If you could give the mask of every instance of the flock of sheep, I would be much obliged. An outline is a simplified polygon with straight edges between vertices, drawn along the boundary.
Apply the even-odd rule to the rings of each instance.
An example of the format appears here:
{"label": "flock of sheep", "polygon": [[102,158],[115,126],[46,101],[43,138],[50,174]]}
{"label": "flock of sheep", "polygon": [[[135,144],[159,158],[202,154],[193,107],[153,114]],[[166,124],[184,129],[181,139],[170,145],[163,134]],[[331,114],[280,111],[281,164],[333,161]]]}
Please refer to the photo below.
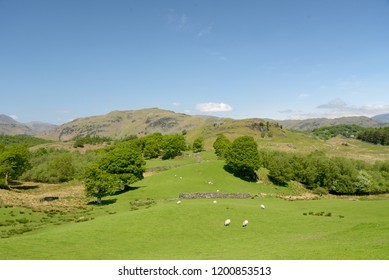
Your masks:
{"label": "flock of sheep", "polygon": [[[230,226],[231,222],[231,220],[230,219],[226,219],[224,223],[225,228],[226,227]],[[249,222],[248,221],[247,219],[243,221],[242,226],[243,227],[247,227]],[[265,209],[265,205],[261,204],[260,207],[263,211]],[[182,203],[182,201],[180,200],[178,201],[177,202],[178,205]],[[216,200],[212,202],[215,204],[218,202]]]}
{"label": "flock of sheep", "polygon": [[[231,220],[230,219],[226,219],[224,223],[225,228],[226,227],[230,226],[231,222]],[[243,221],[242,226],[243,227],[247,227],[249,222],[248,221],[247,219]],[[265,209],[265,205],[261,204],[260,207],[263,211]],[[177,202],[178,205],[182,203],[181,199],[180,201],[179,199]],[[211,185],[214,183],[211,181],[209,181],[208,184]],[[217,202],[218,201],[214,200],[213,203],[216,204]],[[177,177],[177,175],[174,176]],[[179,178],[182,179],[182,177]],[[216,191],[219,192],[219,190]]]}
{"label": "flock of sheep", "polygon": [[[230,226],[231,222],[230,218],[229,220],[228,218],[226,221],[225,219],[224,226],[228,227],[226,226]],[[247,227],[249,222],[248,221],[247,219],[243,221],[242,226],[243,227]],[[265,209],[265,207],[262,203],[260,206],[261,209]]]}

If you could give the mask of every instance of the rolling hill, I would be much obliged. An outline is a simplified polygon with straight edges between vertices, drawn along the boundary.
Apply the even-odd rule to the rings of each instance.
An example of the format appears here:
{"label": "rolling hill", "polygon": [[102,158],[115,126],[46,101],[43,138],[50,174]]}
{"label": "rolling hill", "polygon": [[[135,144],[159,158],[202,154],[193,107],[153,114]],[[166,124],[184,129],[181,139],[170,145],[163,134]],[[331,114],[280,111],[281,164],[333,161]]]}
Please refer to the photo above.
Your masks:
{"label": "rolling hill", "polygon": [[322,118],[317,118],[301,120],[284,120],[278,122],[284,127],[291,130],[306,131],[310,131],[314,129],[327,126],[340,125],[357,125],[363,127],[382,127],[387,125],[378,119],[374,119],[363,116],[359,116],[357,117],[345,117],[332,119]]}
{"label": "rolling hill", "polygon": [[344,124],[346,125],[353,124],[363,127],[382,127],[388,125],[384,122],[386,115],[381,115],[371,118],[362,116],[358,117],[348,117],[332,119],[322,118],[299,120],[284,120],[280,121],[276,120],[256,118],[239,120],[209,116],[194,116],[156,108],[138,110],[114,111],[107,114],[76,119],[60,126],[39,122],[33,122],[26,124],[19,123],[10,117],[5,115],[0,115],[0,134],[13,135],[32,135],[43,138],[60,141],[66,141],[78,136],[101,136],[119,139],[129,135],[133,135],[142,136],[158,132],[165,134],[180,133],[187,132],[189,141],[199,136],[213,139],[222,133],[239,136],[245,134],[254,136],[264,132],[263,125],[269,122],[271,124],[270,129],[275,134],[285,134],[285,130],[282,129],[301,131],[309,131],[320,127]]}
{"label": "rolling hill", "polygon": [[388,123],[389,123],[389,113],[387,114],[385,114],[377,115],[373,117],[372,118],[372,119],[383,122]]}
{"label": "rolling hill", "polygon": [[25,124],[19,122],[15,120],[9,116],[2,114],[0,114],[0,134],[3,135],[36,135],[38,131],[39,132],[51,130],[57,127],[56,125],[51,124],[43,122],[30,122]]}
{"label": "rolling hill", "polygon": [[32,135],[34,131],[27,126],[18,122],[12,118],[6,115],[2,114],[0,114],[0,134],[7,135]]}

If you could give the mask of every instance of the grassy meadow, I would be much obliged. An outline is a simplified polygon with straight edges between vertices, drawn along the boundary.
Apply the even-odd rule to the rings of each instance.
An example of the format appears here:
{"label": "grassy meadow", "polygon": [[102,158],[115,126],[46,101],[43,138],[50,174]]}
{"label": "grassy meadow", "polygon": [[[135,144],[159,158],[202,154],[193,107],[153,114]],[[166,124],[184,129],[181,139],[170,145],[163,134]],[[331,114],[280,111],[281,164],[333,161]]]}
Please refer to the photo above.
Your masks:
{"label": "grassy meadow", "polygon": [[[99,206],[82,196],[82,186],[65,186],[51,191],[51,196],[67,188],[72,192],[60,195],[61,199],[51,202],[39,202],[41,186],[19,188],[20,195],[30,195],[30,205],[6,206],[5,190],[0,192],[0,259],[90,259],[94,260],[123,259],[146,260],[173,259],[192,260],[255,259],[298,260],[315,259],[346,260],[363,259],[389,259],[389,196],[365,197],[328,197],[289,201],[288,197],[303,197],[304,191],[297,186],[277,187],[266,182],[255,183],[242,181],[224,170],[224,162],[217,160],[209,153],[203,153],[201,157],[193,155],[177,160],[164,161],[156,160],[147,162],[147,168],[151,171],[146,178],[132,185],[131,189],[103,199],[104,204]],[[194,192],[218,192],[223,193],[249,193],[253,195],[253,199],[215,199],[188,199],[177,205],[179,193]],[[232,222],[228,228],[223,225],[228,217]],[[247,218],[250,224],[243,229],[242,223]],[[77,205],[70,204],[75,200],[79,201]],[[264,204],[266,209],[260,209],[260,204]]]}

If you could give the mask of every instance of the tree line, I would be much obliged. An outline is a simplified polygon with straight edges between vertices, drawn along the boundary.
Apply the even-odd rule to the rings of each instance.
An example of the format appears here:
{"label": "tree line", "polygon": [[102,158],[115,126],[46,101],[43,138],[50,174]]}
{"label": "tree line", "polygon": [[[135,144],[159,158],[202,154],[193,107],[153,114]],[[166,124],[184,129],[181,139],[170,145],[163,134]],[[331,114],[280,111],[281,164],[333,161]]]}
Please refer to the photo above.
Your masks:
{"label": "tree line", "polygon": [[[187,145],[185,137],[181,134],[167,135],[156,133],[141,138],[130,136],[112,143],[106,147],[95,150],[89,150],[82,154],[77,150],[72,151],[65,149],[59,149],[43,147],[36,149],[29,150],[30,137],[16,136],[7,136],[7,145],[0,145],[0,177],[0,187],[10,189],[11,183],[15,180],[20,179],[27,181],[50,183],[61,183],[76,180],[85,182],[87,194],[97,197],[100,201],[102,196],[122,189],[136,181],[142,179],[146,159],[160,158],[164,160],[171,159],[181,155],[184,150],[193,149],[194,153],[203,150],[204,140],[201,136],[195,140],[192,146]],[[80,147],[84,144],[95,144],[105,142],[111,139],[96,137],[76,137],[73,142],[81,144],[74,147]]]}
{"label": "tree line", "polygon": [[355,125],[337,125],[335,126],[323,127],[312,130],[312,134],[320,138],[327,140],[331,138],[336,136],[341,135],[348,138],[355,138],[362,141],[372,143],[372,144],[389,145],[389,127],[377,128],[365,128]]}
{"label": "tree line", "polygon": [[225,160],[227,169],[237,176],[247,180],[254,180],[257,178],[256,171],[261,167],[269,170],[268,178],[276,185],[286,186],[292,181],[296,181],[301,183],[309,189],[321,194],[356,194],[360,195],[385,193],[389,192],[389,161],[377,161],[374,165],[361,161],[338,157],[332,158],[327,157],[324,152],[316,151],[308,155],[294,154],[257,148],[257,144],[253,137],[247,136],[238,137],[231,143],[224,135],[220,135],[216,140],[213,145],[216,155],[220,158]]}

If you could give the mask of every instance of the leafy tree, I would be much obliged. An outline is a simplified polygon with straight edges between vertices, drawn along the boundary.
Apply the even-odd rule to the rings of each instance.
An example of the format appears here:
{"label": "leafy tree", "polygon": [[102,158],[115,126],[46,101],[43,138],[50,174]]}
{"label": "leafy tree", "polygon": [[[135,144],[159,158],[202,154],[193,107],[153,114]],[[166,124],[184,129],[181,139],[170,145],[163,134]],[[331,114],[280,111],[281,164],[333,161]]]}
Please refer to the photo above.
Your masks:
{"label": "leafy tree", "polygon": [[128,186],[133,183],[139,180],[143,179],[143,175],[145,162],[140,151],[132,146],[125,145],[117,147],[111,151],[105,156],[101,159],[99,163],[99,167],[103,170],[115,176],[121,183],[123,187]]}
{"label": "leafy tree", "polygon": [[226,155],[226,162],[227,168],[233,172],[237,176],[246,180],[253,181],[257,180],[257,176],[255,171],[261,166],[261,162],[259,153],[257,148],[257,144],[252,136],[243,136],[234,140],[231,146]]}
{"label": "leafy tree", "polygon": [[[81,157],[78,152],[70,153],[69,151],[62,149],[58,150],[51,149],[41,148],[31,153],[30,160],[32,168],[30,169],[22,175],[22,179],[32,181],[38,182],[53,183],[57,183],[66,182],[75,179],[76,174],[76,170],[75,163],[81,160],[77,157]],[[81,168],[78,164],[77,168]]]}
{"label": "leafy tree", "polygon": [[11,145],[6,148],[0,149],[0,174],[4,179],[4,186],[9,189],[9,184],[10,180],[17,179],[29,166],[29,158],[28,160],[29,152],[26,145]]}
{"label": "leafy tree", "polygon": [[86,188],[85,188],[87,196],[97,197],[97,203],[100,204],[102,203],[102,197],[114,194],[121,186],[120,181],[116,179],[113,175],[103,170],[96,164],[92,165],[86,170],[85,175],[84,183]]}
{"label": "leafy tree", "polygon": [[73,158],[71,154],[69,153],[65,153],[67,154],[60,154],[56,156],[49,162],[48,167],[52,174],[51,175],[53,181],[58,182],[66,182],[71,180],[74,179],[75,173],[75,169],[73,163]]}
{"label": "leafy tree", "polygon": [[193,152],[195,153],[203,151],[204,147],[204,139],[203,137],[199,137],[195,139],[193,145]]}
{"label": "leafy tree", "polygon": [[161,133],[155,133],[146,136],[140,139],[139,140],[143,142],[142,146],[143,154],[144,158],[148,159],[157,158],[159,157],[161,153],[163,137]]}
{"label": "leafy tree", "polygon": [[169,159],[174,158],[182,153],[187,148],[184,136],[182,135],[174,134],[176,135],[165,135],[163,139],[162,148],[163,150],[162,155],[162,159]]}
{"label": "leafy tree", "polygon": [[213,147],[215,150],[215,154],[221,159],[225,158],[225,156],[228,150],[231,146],[231,141],[224,135],[222,134],[218,136],[213,145]]}
{"label": "leafy tree", "polygon": [[123,189],[136,181],[143,179],[143,175],[145,162],[142,157],[141,150],[136,148],[134,145],[126,145],[122,144],[107,153],[97,164],[90,167],[86,172],[84,181],[87,195],[96,197],[99,203],[101,203],[101,198],[107,195],[109,195]]}
{"label": "leafy tree", "polygon": [[285,154],[279,153],[275,153],[273,157],[268,166],[269,172],[268,176],[271,181],[276,184],[281,185],[287,185],[289,181],[293,179],[294,175],[294,170],[292,164],[292,156]]}

